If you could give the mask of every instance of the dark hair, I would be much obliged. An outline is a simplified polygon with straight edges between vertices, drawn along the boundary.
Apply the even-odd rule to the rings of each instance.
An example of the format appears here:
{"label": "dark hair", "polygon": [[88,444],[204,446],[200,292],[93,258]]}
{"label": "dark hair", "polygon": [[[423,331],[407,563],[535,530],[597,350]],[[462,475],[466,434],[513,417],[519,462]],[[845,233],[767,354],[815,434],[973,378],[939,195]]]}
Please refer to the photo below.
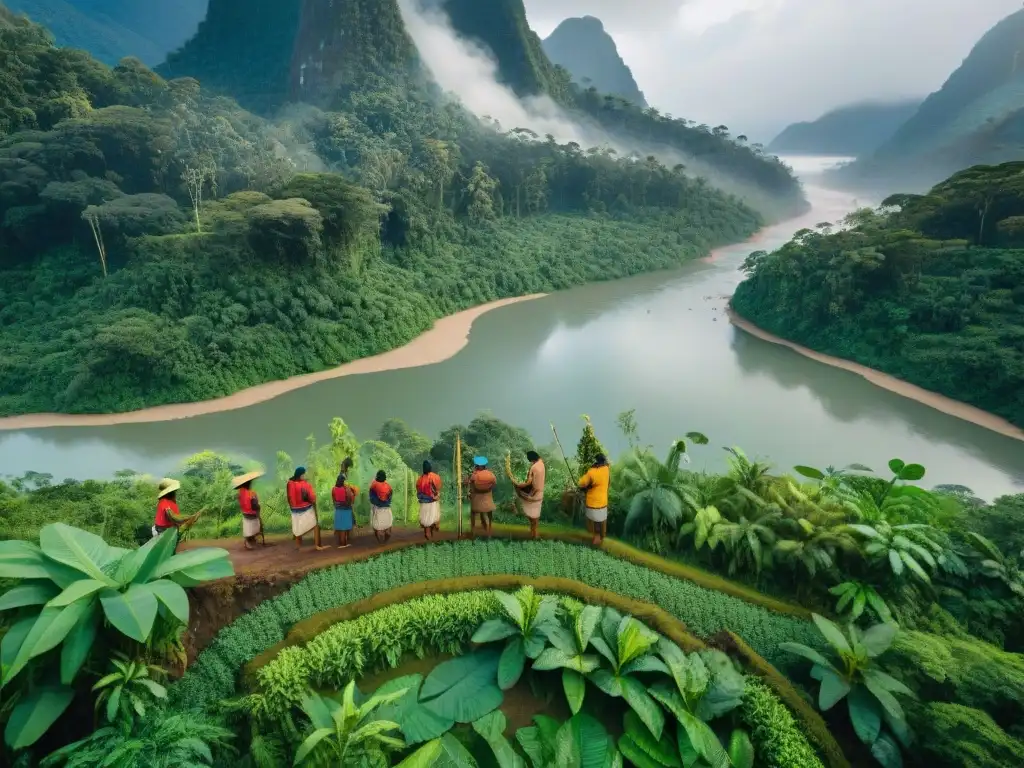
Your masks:
{"label": "dark hair", "polygon": [[177,491],[176,490],[168,493],[162,497],[173,501],[177,500],[176,499],[176,495]]}
{"label": "dark hair", "polygon": [[595,466],[602,466],[607,464],[607,459],[603,453],[598,453],[595,458]]}
{"label": "dark hair", "polygon": [[335,487],[344,487],[346,480],[346,474],[343,472],[337,476]]}
{"label": "dark hair", "polygon": [[353,466],[353,460],[351,456],[345,458],[341,464],[341,473],[343,474],[349,469]]}
{"label": "dark hair", "polygon": [[422,474],[429,474],[432,470],[432,466],[429,460],[424,460],[422,467]]}
{"label": "dark hair", "polygon": [[295,472],[291,479],[291,480],[296,481],[300,480],[303,475],[307,472],[305,467],[300,466],[296,468]]}
{"label": "dark hair", "polygon": [[239,489],[248,489],[250,488],[253,481],[249,480],[239,486]]}
{"label": "dark hair", "polygon": [[540,459],[540,455],[534,450],[530,450],[526,452],[526,456],[529,461],[534,462]]}
{"label": "dark hair", "polygon": [[379,470],[376,474],[375,478],[377,482],[386,482],[386,474],[384,470]]}

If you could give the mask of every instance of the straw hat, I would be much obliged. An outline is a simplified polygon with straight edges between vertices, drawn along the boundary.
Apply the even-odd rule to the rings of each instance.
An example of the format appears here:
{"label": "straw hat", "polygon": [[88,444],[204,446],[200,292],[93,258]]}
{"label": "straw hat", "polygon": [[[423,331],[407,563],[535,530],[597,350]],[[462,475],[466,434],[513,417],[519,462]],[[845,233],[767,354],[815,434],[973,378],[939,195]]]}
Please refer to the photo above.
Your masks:
{"label": "straw hat", "polygon": [[236,489],[240,488],[244,484],[263,476],[265,473],[262,471],[254,471],[233,478],[232,483],[232,487]]}
{"label": "straw hat", "polygon": [[159,484],[158,489],[158,498],[162,498],[167,495],[181,488],[181,483],[176,480],[168,478],[163,478]]}

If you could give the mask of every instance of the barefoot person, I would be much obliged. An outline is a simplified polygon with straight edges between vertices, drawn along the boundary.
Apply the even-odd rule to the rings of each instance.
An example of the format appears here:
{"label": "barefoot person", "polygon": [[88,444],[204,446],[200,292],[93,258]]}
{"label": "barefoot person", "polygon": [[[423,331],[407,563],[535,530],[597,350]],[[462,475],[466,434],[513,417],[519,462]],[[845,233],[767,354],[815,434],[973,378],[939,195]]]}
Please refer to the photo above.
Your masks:
{"label": "barefoot person", "polygon": [[600,546],[605,538],[607,530],[607,515],[608,495],[610,484],[610,470],[606,458],[603,454],[598,454],[593,466],[579,481],[579,487],[587,492],[585,500],[587,527],[593,536],[592,542],[594,546]]}
{"label": "barefoot person", "polygon": [[391,538],[393,523],[393,513],[391,507],[393,494],[391,487],[387,482],[386,472],[381,470],[376,473],[375,479],[369,487],[369,494],[371,506],[371,526],[378,543],[385,543]]}
{"label": "barefoot person", "polygon": [[303,536],[313,530],[314,536],[314,543],[316,551],[322,551],[328,548],[321,545],[321,533],[317,514],[315,493],[311,485],[305,478],[306,467],[297,467],[292,478],[288,480],[286,489],[288,502],[291,509],[292,530],[297,550],[301,549]]}
{"label": "barefoot person", "polygon": [[238,491],[238,500],[242,515],[242,531],[245,549],[252,550],[257,538],[260,537],[263,546],[267,546],[263,532],[260,503],[257,495],[251,488],[253,481],[263,475],[263,471],[256,471],[233,478],[232,487]]}
{"label": "barefoot person", "polygon": [[428,541],[432,539],[432,534],[439,532],[441,477],[433,472],[431,463],[424,460],[422,473],[416,484],[417,498],[420,506],[419,521],[424,533],[424,538]]}
{"label": "barefoot person", "polygon": [[168,478],[164,478],[158,486],[157,507],[152,532],[154,538],[164,532],[173,528],[177,529],[183,526],[190,526],[198,516],[198,514],[188,518],[182,518],[176,499],[176,492],[180,489],[181,485],[179,481]]}
{"label": "barefoot person", "polygon": [[522,505],[523,511],[529,522],[531,538],[538,539],[538,526],[544,495],[546,468],[543,461],[538,453],[532,450],[526,453],[527,458],[531,463],[526,479],[523,484],[516,484],[516,491]]}
{"label": "barefoot person", "polygon": [[484,533],[490,537],[493,523],[493,515],[495,508],[493,496],[493,490],[497,483],[495,475],[487,468],[488,462],[487,458],[478,456],[473,459],[474,466],[471,474],[467,481],[470,499],[471,517],[471,525],[470,536],[474,537],[477,518],[479,516]]}
{"label": "barefoot person", "polygon": [[[334,504],[334,529],[338,548],[348,548],[350,544],[350,534],[355,526],[354,504],[359,492],[358,487],[348,483],[346,475],[344,471],[338,475],[335,486],[332,490],[332,497]],[[351,465],[342,464],[343,470]]]}

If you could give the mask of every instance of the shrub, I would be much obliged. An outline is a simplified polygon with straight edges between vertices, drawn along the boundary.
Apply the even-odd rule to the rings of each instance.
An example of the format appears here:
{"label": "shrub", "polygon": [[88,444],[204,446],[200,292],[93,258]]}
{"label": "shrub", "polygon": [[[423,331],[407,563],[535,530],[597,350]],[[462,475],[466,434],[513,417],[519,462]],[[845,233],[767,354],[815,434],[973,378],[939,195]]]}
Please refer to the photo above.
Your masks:
{"label": "shrub", "polygon": [[199,708],[235,693],[237,673],[246,662],[285,639],[289,627],[318,613],[400,586],[427,580],[489,574],[516,574],[563,577],[581,581],[594,587],[658,605],[684,622],[694,634],[707,637],[722,629],[732,629],[756,650],[777,666],[789,662],[776,648],[786,639],[819,646],[820,638],[810,623],[791,616],[782,615],[641,566],[619,560],[589,548],[557,542],[511,543],[492,541],[446,543],[428,547],[415,547],[312,573],[285,594],[265,602],[224,629],[171,691],[172,699]]}
{"label": "shrub", "polygon": [[750,731],[758,760],[757,764],[769,768],[824,768],[805,736],[800,732],[791,713],[764,682],[748,677],[743,702],[740,709],[740,718]]}
{"label": "shrub", "polygon": [[938,768],[1003,768],[1024,763],[1024,743],[1006,734],[985,712],[958,704],[939,702],[931,702],[912,714],[911,721],[917,733],[923,763]]}

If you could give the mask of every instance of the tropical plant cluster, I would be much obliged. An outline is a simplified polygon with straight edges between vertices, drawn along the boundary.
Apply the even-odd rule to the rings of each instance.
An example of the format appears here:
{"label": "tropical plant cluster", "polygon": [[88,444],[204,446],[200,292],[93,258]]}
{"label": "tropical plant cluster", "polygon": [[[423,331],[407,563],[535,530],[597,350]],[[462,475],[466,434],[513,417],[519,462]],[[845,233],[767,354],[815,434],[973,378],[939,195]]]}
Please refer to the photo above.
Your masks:
{"label": "tropical plant cluster", "polygon": [[721,244],[744,239],[761,225],[763,217],[739,200],[652,156],[620,157],[606,147],[589,148],[487,124],[423,86],[398,87],[370,78],[326,111],[311,106],[275,123],[246,112],[226,96],[211,94],[190,76],[165,80],[132,58],[111,69],[76,50],[55,47],[46,30],[4,10],[0,14],[0,47],[18,53],[0,60],[4,97],[0,108],[0,341],[7,353],[0,379],[0,415],[38,411],[111,412],[218,397],[255,384],[334,366],[403,345],[446,315],[484,302],[677,266]]}
{"label": "tropical plant cluster", "polygon": [[855,361],[999,415],[1018,425],[1024,425],[1024,268],[1024,163],[1013,162],[995,166],[978,166],[960,171],[922,195],[900,194],[889,196],[878,210],[858,210],[836,225],[826,223],[798,232],[791,241],[773,253],[755,252],[743,265],[748,278],[738,287],[731,304],[737,312],[766,330],[819,351]]}

